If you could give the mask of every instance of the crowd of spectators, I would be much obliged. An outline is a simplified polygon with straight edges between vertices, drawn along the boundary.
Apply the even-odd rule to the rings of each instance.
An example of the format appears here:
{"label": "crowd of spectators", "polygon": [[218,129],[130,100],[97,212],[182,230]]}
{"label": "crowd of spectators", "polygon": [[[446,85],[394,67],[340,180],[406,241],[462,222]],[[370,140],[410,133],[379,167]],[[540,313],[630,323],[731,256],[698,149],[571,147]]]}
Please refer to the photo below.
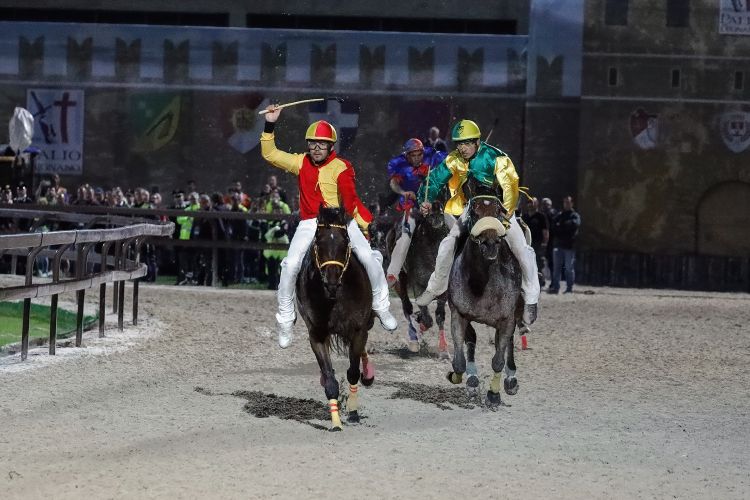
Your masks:
{"label": "crowd of spectators", "polygon": [[581,221],[580,216],[573,208],[573,197],[565,196],[562,200],[562,210],[554,208],[551,198],[543,198],[540,203],[537,198],[532,198],[527,201],[522,216],[523,220],[529,228],[531,235],[531,245],[536,254],[540,284],[542,288],[549,280],[548,293],[555,294],[559,293],[561,278],[565,276],[566,286],[565,293],[572,293],[575,280],[575,244]]}
{"label": "crowd of spectators", "polygon": [[[188,211],[216,211],[292,215],[285,190],[278,183],[277,177],[272,175],[256,195],[246,193],[240,181],[235,181],[223,191],[204,192],[192,181],[188,181],[185,188],[172,190],[171,202],[164,200],[158,188],[147,189],[140,187],[131,190],[115,187],[106,189],[85,183],[79,185],[73,193],[61,185],[59,176],[41,181],[32,196],[25,185],[3,187],[0,193],[0,208],[10,208],[18,204],[90,206],[147,209],[172,209]],[[286,254],[285,250],[270,250],[231,248],[219,250],[216,267],[212,261],[214,253],[210,247],[192,247],[181,244],[171,246],[144,245],[141,260],[149,266],[145,281],[155,281],[158,274],[176,276],[177,285],[212,285],[215,279],[225,286],[240,283],[265,284],[272,289],[277,288],[280,263]],[[155,213],[154,217],[175,222],[174,240],[273,243],[288,243],[293,229],[287,220],[269,220],[265,218],[231,219],[194,217],[185,215],[173,217]],[[17,218],[0,219],[0,233],[70,229],[65,223],[60,223],[35,226],[32,220]],[[36,275],[46,277],[49,273],[49,262],[38,261],[35,267]],[[213,268],[218,269],[218,275],[213,277]]]}

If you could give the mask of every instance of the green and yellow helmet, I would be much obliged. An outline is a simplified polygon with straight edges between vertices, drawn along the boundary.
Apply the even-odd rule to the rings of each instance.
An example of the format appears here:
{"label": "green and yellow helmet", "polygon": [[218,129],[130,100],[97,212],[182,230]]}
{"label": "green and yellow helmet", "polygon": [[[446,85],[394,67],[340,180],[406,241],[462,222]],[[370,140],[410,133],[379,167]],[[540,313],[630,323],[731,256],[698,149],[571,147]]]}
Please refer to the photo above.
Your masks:
{"label": "green and yellow helmet", "polygon": [[456,123],[453,127],[451,137],[454,142],[481,138],[481,133],[479,127],[473,120],[463,119]]}

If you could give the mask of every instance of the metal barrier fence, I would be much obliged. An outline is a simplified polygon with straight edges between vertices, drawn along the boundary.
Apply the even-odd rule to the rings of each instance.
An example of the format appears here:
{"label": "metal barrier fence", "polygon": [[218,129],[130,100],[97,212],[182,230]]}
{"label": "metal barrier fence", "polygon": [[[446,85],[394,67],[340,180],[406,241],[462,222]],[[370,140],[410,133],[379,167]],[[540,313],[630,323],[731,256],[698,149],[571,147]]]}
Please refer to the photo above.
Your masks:
{"label": "metal barrier fence", "polygon": [[[80,347],[82,340],[85,291],[99,285],[99,336],[104,337],[104,322],[106,303],[106,283],[114,283],[113,309],[118,315],[118,329],[123,330],[125,281],[133,279],[133,325],[137,324],[138,310],[138,279],[147,273],[146,265],[139,262],[140,248],[148,238],[170,237],[174,229],[174,224],[108,215],[96,216],[33,210],[0,209],[0,219],[35,219],[39,221],[61,221],[83,225],[87,229],[9,234],[0,234],[0,255],[12,255],[14,275],[18,256],[26,258],[25,285],[0,288],[0,300],[24,300],[21,356],[24,361],[28,353],[31,299],[51,296],[51,307],[49,341],[49,353],[54,355],[56,342],[58,298],[60,293],[76,291],[77,308],[75,346]],[[52,282],[33,282],[33,263],[37,257],[53,257]],[[75,276],[71,279],[61,279],[60,268],[63,258],[75,263]],[[94,229],[98,225],[108,226],[106,228]]]}
{"label": "metal barrier fence", "polygon": [[594,251],[579,251],[577,256],[576,269],[576,283],[589,285],[640,288],[656,288],[732,292],[750,292],[750,257],[740,257],[701,255],[656,255],[637,253]]}

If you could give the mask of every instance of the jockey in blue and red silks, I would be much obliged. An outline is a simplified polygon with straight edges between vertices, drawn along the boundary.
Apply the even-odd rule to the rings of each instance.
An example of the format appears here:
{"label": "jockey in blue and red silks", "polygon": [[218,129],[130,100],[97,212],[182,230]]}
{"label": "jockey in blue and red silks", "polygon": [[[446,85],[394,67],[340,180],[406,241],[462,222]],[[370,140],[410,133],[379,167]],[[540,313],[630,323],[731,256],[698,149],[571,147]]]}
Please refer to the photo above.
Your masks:
{"label": "jockey in blue and red silks", "polygon": [[[401,233],[392,252],[391,259],[386,274],[389,286],[393,286],[397,282],[399,274],[407,255],[415,225],[415,220],[411,209],[420,207],[416,194],[420,187],[427,177],[431,169],[440,164],[446,156],[445,152],[436,151],[429,146],[425,147],[419,139],[412,138],[405,143],[401,154],[391,159],[387,165],[391,189],[400,196],[395,206],[396,210],[403,213],[403,220]],[[449,213],[445,218],[450,228],[456,220]]]}

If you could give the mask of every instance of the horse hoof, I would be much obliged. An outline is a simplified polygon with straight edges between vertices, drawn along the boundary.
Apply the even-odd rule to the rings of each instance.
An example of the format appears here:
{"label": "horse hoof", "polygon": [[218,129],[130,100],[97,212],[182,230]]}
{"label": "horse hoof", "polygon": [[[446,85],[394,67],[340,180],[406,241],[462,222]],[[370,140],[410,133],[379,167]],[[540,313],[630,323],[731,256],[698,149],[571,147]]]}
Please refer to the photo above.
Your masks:
{"label": "horse hoof", "polygon": [[358,423],[360,422],[360,418],[357,411],[354,411],[350,412],[347,419],[349,423]]}
{"label": "horse hoof", "polygon": [[339,432],[343,430],[342,427],[340,427],[336,426],[338,427],[333,427],[329,429],[329,432]]}
{"label": "horse hoof", "polygon": [[447,375],[447,380],[453,384],[460,384],[462,381],[462,374],[458,374],[454,372],[449,372]]}
{"label": "horse hoof", "polygon": [[502,403],[501,397],[500,393],[495,393],[491,391],[487,391],[487,405],[491,407],[496,407],[501,405]]}
{"label": "horse hoof", "polygon": [[426,332],[431,327],[429,327],[422,323],[419,323],[419,328],[422,333]]}
{"label": "horse hoof", "polygon": [[361,381],[362,385],[366,387],[370,387],[374,382],[375,378],[374,376],[370,378],[362,378]]}
{"label": "horse hoof", "polygon": [[475,375],[470,375],[467,380],[466,387],[467,393],[469,397],[476,397],[479,392],[479,378]]}
{"label": "horse hoof", "polygon": [[407,347],[410,352],[414,353],[418,353],[420,349],[419,343],[420,342],[411,340],[409,342]]}
{"label": "horse hoof", "polygon": [[519,389],[519,385],[516,378],[509,378],[511,379],[506,378],[504,381],[504,389],[507,395],[516,395]]}

